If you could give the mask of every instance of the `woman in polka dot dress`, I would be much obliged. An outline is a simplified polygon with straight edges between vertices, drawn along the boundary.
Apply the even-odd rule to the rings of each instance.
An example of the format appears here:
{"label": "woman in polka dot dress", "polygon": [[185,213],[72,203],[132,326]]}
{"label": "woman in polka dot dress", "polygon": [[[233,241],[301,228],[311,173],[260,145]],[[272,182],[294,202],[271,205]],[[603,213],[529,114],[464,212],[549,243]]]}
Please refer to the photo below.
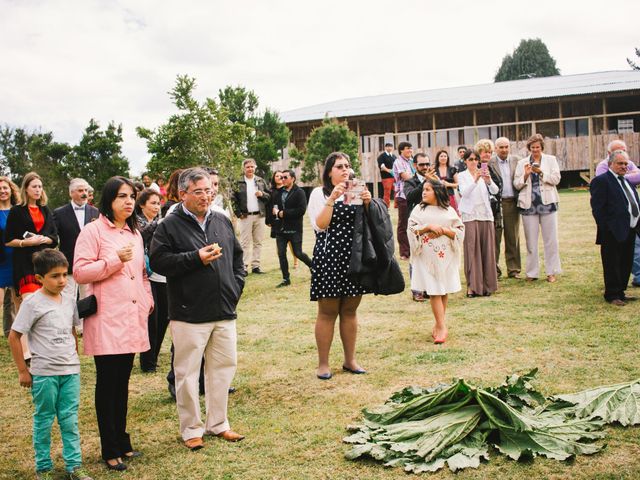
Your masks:
{"label": "woman in polka dot dress", "polygon": [[[336,318],[340,316],[340,334],[344,351],[343,371],[355,374],[362,374],[367,372],[358,365],[355,356],[355,350],[357,331],[357,310],[363,294],[370,292],[347,278],[354,230],[356,208],[362,208],[344,202],[345,183],[349,178],[350,161],[348,155],[341,152],[334,152],[327,157],[322,176],[323,186],[314,189],[309,200],[308,211],[312,226],[316,233],[316,242],[313,254],[310,300],[318,302],[318,310],[315,332],[319,361],[317,372],[317,377],[322,380],[329,380],[332,376],[329,364],[329,356]],[[366,188],[360,196],[366,209],[371,201],[371,195]]]}

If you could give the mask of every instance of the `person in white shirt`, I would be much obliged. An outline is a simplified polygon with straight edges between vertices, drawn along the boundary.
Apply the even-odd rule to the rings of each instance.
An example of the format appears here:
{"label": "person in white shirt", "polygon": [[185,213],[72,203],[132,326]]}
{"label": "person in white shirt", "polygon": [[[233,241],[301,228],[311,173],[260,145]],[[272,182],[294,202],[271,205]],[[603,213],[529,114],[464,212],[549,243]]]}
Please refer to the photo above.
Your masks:
{"label": "person in white shirt", "polygon": [[458,174],[459,188],[461,196],[459,208],[465,228],[464,247],[464,267],[467,286],[467,297],[488,296],[497,290],[497,274],[495,256],[495,238],[494,219],[490,203],[489,193],[496,195],[500,189],[490,176],[489,171],[479,168],[480,154],[477,150],[466,150],[464,157],[466,168],[463,172]]}
{"label": "person in white shirt", "polygon": [[255,175],[256,163],[254,159],[248,158],[243,161],[244,176],[237,183],[233,195],[233,207],[234,213],[239,220],[238,224],[240,236],[240,243],[243,250],[243,259],[246,272],[251,266],[251,273],[258,274],[264,273],[260,268],[260,258],[262,243],[265,234],[266,226],[264,220],[267,205],[271,197],[267,182],[262,178]]}

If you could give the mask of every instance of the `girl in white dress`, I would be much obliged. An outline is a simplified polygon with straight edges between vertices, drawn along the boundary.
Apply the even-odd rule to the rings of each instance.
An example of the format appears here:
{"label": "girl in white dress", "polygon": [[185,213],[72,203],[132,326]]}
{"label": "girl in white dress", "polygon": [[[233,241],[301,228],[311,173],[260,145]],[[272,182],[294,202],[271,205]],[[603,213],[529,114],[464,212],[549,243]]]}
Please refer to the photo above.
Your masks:
{"label": "girl in white dress", "polygon": [[408,233],[411,249],[410,259],[412,268],[411,289],[415,291],[424,291],[428,293],[435,320],[432,336],[436,344],[444,343],[448,334],[445,318],[449,293],[454,293],[461,290],[461,285],[459,272],[460,258],[464,235],[464,225],[455,210],[450,206],[449,199],[445,186],[437,180],[427,178],[424,184],[421,204],[412,210],[408,223]]}

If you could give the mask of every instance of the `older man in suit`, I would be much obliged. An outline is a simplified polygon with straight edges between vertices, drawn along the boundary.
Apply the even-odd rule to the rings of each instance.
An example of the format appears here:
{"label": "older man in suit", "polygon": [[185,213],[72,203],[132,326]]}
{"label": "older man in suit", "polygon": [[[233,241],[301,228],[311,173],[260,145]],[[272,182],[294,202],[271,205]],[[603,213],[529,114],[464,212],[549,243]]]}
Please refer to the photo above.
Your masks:
{"label": "older man in suit", "polygon": [[[68,271],[71,275],[74,256],[76,241],[81,230],[85,225],[98,218],[99,214],[98,209],[88,204],[88,195],[89,185],[87,181],[81,178],[73,178],[69,185],[69,193],[71,201],[65,205],[54,210],[53,216],[59,236],[59,244],[60,250],[65,256],[69,263]],[[74,298],[84,298],[83,290],[73,279],[69,274],[64,292]]]}
{"label": "older man in suit", "polygon": [[495,143],[495,155],[490,160],[490,165],[502,180],[503,185],[501,199],[501,218],[495,218],[495,242],[496,264],[499,277],[501,273],[499,262],[502,237],[504,233],[505,247],[505,255],[508,278],[518,278],[521,270],[521,262],[519,238],[520,216],[517,207],[517,191],[514,187],[514,176],[519,157],[510,153],[510,143],[507,137],[499,137]]}
{"label": "older man in suit", "polygon": [[616,150],[608,156],[609,171],[592,179],[590,186],[592,213],[595,219],[597,226],[596,244],[600,244],[605,287],[604,299],[615,306],[624,306],[629,301],[636,298],[626,296],[625,292],[629,279],[633,258],[635,238],[638,234],[638,230],[640,215],[640,200],[636,191],[631,186],[624,176],[627,171],[629,160],[627,153],[621,150]]}

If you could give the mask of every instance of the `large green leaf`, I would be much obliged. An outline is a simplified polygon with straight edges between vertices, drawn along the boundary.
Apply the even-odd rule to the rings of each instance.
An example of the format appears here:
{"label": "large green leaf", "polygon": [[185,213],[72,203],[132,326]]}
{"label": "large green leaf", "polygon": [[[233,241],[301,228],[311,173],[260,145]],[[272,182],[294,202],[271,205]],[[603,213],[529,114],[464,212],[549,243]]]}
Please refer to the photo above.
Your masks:
{"label": "large green leaf", "polygon": [[593,442],[605,436],[602,430],[605,422],[618,421],[624,424],[639,423],[640,388],[637,382],[590,390],[576,394],[547,399],[530,384],[536,373],[535,369],[525,375],[511,375],[499,387],[484,389],[472,386],[462,380],[428,389],[410,387],[394,394],[383,407],[363,410],[365,418],[362,425],[350,428],[353,434],[345,438],[344,442],[354,444],[345,457],[353,459],[365,456],[379,461],[386,466],[402,467],[408,472],[418,473],[436,471],[447,466],[453,471],[478,467],[483,459],[488,460],[489,440],[502,453],[515,460],[525,457],[544,456],[562,461],[579,454],[594,454],[603,447]]}
{"label": "large green leaf", "polygon": [[595,388],[572,394],[560,395],[555,398],[575,405],[575,415],[579,417],[592,418],[600,418],[608,423],[617,422],[624,426],[631,425],[636,425],[640,423],[640,379],[632,382]]}
{"label": "large green leaf", "polygon": [[372,409],[367,409],[363,410],[363,414],[366,419],[380,424],[386,424],[394,422],[399,419],[406,420],[418,420],[437,413],[433,408],[442,405],[464,400],[469,392],[468,387],[461,379],[448,386],[444,385],[431,389],[427,389],[423,393],[415,395],[408,394],[400,396],[406,402],[400,403],[394,401],[385,403],[383,406]]}
{"label": "large green leaf", "polygon": [[606,434],[602,432],[593,430],[601,429],[602,425],[595,424],[591,421],[582,420],[569,425],[551,426],[544,428],[519,432],[514,430],[506,429],[500,429],[499,434],[500,441],[494,445],[500,452],[515,460],[524,455],[534,457],[540,455],[559,460],[565,460],[577,454],[592,454],[600,451],[602,447],[592,443],[586,443],[585,440],[593,440],[601,438]]}

